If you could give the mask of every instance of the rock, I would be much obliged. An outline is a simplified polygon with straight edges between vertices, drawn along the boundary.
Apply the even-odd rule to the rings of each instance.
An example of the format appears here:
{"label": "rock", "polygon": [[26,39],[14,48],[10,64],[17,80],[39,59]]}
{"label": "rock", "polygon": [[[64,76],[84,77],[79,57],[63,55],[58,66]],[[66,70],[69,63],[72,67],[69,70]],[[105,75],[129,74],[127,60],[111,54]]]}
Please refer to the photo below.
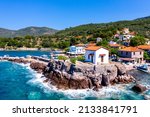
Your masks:
{"label": "rock", "polygon": [[[125,66],[119,63],[110,64],[102,65],[97,65],[95,71],[93,69],[93,65],[91,64],[87,64],[80,62],[76,62],[78,63],[74,68],[73,73],[72,75],[69,71],[72,64],[73,63],[71,63],[67,61],[66,62],[60,61],[53,61],[49,62],[48,66],[40,62],[32,62],[30,63],[30,67],[36,71],[42,73],[47,79],[42,82],[49,83],[50,83],[60,89],[92,89],[97,91],[103,86],[107,86],[111,84],[126,83],[132,82],[135,79],[131,76],[126,74],[126,71]],[[15,62],[20,63],[25,63],[31,62],[20,58],[18,59],[9,59],[7,60]],[[145,89],[136,89],[142,92]],[[137,88],[132,88],[135,89]]]}
{"label": "rock", "polygon": [[118,75],[122,75],[126,74],[126,70],[125,66],[121,64],[115,63],[115,65],[118,71]]}
{"label": "rock", "polygon": [[16,58],[14,59],[11,58],[6,60],[11,61],[13,62],[26,64],[30,62],[24,59],[18,58],[17,60]]}
{"label": "rock", "polygon": [[136,85],[132,87],[132,90],[136,92],[141,93],[147,90],[148,89],[144,86],[139,84],[136,84]]}
{"label": "rock", "polygon": [[83,79],[70,79],[69,84],[69,88],[72,89],[85,89],[89,88],[89,80],[85,78]]}
{"label": "rock", "polygon": [[46,66],[45,64],[37,62],[32,62],[30,65],[31,68],[41,73],[42,72],[45,70]]}
{"label": "rock", "polygon": [[101,85],[104,86],[108,86],[110,83],[110,76],[108,75],[102,75],[102,80]]}

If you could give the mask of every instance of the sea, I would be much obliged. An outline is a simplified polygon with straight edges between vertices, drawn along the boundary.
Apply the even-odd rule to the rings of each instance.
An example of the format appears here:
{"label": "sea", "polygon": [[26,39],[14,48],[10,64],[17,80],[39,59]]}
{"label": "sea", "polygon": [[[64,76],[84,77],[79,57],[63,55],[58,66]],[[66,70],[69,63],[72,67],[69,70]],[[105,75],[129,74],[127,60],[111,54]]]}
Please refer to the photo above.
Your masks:
{"label": "sea", "polygon": [[[127,84],[117,84],[112,86],[104,87],[98,91],[94,91],[90,89],[80,90],[62,90],[58,89],[54,86],[49,83],[44,83],[42,82],[46,79],[43,75],[38,73],[30,68],[29,64],[21,64],[5,61],[0,61],[0,100],[141,100],[150,99],[150,74],[148,74],[134,70],[129,72],[134,75],[140,84],[142,84],[148,88],[149,89],[145,92],[140,94],[134,92],[130,89],[132,88],[134,84],[133,83]],[[36,51],[0,51],[0,56],[8,55],[11,56],[16,57],[16,56],[20,57],[24,57],[28,55],[32,55],[37,56],[45,55],[49,56],[50,52]]]}

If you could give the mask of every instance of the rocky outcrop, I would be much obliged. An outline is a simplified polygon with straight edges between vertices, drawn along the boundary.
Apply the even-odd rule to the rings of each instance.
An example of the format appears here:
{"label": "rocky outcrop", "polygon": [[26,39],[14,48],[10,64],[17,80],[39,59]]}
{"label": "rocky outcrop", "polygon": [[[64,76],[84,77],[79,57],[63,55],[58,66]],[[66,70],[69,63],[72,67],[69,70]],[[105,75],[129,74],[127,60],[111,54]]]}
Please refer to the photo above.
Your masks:
{"label": "rocky outcrop", "polygon": [[126,73],[126,69],[124,65],[117,63],[115,63],[115,65],[118,71],[118,73],[117,71],[118,75],[125,75]]}
{"label": "rocky outcrop", "polygon": [[13,61],[19,63],[26,63],[30,62],[30,67],[38,72],[43,73],[43,74],[47,79],[43,82],[48,82],[60,89],[92,89],[97,90],[102,87],[105,86],[121,83],[126,83],[133,82],[134,80],[134,78],[126,73],[126,70],[124,66],[120,64],[116,63],[117,64],[101,65],[96,66],[95,70],[93,69],[93,65],[89,64],[81,63],[78,65],[78,64],[75,66],[68,62],[56,61],[52,61],[48,63],[48,65],[45,64],[40,62],[35,62],[29,61],[25,59],[10,59],[10,61]]}
{"label": "rocky outcrop", "polygon": [[43,71],[46,67],[46,65],[42,63],[36,62],[31,62],[30,67],[36,71],[39,71],[37,72],[42,73]]}
{"label": "rocky outcrop", "polygon": [[[68,89],[79,89],[92,88],[95,90],[97,90],[103,86],[106,86],[111,85],[117,83],[128,83],[134,81],[134,78],[126,73],[125,69],[123,65],[117,65],[117,68],[115,64],[105,65],[98,66],[96,67],[96,71],[93,71],[92,66],[91,69],[89,69],[84,66],[82,68],[77,66],[75,66],[73,75],[72,73],[71,75],[70,72],[71,64],[67,63],[63,63],[64,62],[58,61],[60,62],[54,62],[54,61],[50,63],[50,67],[45,68],[44,72],[43,70],[44,75],[48,78],[51,83],[59,88]],[[62,65],[64,64],[64,68],[62,70]],[[54,67],[56,68],[53,68]]]}
{"label": "rocky outcrop", "polygon": [[136,85],[132,87],[132,90],[138,93],[141,93],[147,90],[148,89],[144,86],[139,84],[136,84]]}

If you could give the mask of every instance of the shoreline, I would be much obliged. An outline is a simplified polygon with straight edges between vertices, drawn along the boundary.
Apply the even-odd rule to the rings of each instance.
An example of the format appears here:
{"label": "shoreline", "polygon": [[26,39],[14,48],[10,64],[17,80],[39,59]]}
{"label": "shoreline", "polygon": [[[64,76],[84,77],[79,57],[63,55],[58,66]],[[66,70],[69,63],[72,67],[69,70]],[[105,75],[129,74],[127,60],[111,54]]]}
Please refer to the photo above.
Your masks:
{"label": "shoreline", "polygon": [[[124,99],[120,97],[122,96],[120,95],[124,95],[130,93],[132,94],[130,95],[135,95],[133,91],[130,89],[134,84],[135,83],[129,82],[131,83],[123,84],[125,83],[111,85],[103,87],[98,90],[94,90],[89,88],[83,89],[63,89],[59,88],[56,86],[52,84],[50,80],[46,81],[48,78],[45,77],[42,72],[34,69],[30,66],[32,62],[40,62],[42,64],[44,63],[38,60],[31,60],[29,64],[27,65],[26,61],[23,61],[26,63],[20,62],[21,63],[14,61],[10,61],[16,63],[17,63],[26,67],[26,66],[29,67],[29,70],[34,73],[36,79],[31,79],[31,83],[33,80],[33,84],[35,80],[35,84],[37,82],[41,83],[41,86],[49,92],[49,91],[53,91],[59,93],[64,93],[68,98],[69,99],[84,99],[89,97],[90,99],[90,96],[96,99],[111,99],[112,96],[112,99]],[[144,94],[144,99],[149,99],[150,96]],[[135,99],[141,98],[139,97],[135,97]],[[27,59],[28,61],[29,63],[29,59]],[[126,89],[128,89],[129,87],[129,90]]]}
{"label": "shoreline", "polygon": [[24,48],[18,48],[12,49],[6,48],[8,49],[2,48],[0,48],[0,51],[50,51],[54,50],[58,51],[56,50],[64,51],[64,50],[57,48],[54,49],[50,48],[28,48],[22,47]]}
{"label": "shoreline", "polygon": [[51,49],[44,49],[32,48],[28,48],[26,49],[0,49],[0,51],[51,51]]}
{"label": "shoreline", "polygon": [[[54,70],[50,71],[49,72],[50,68],[47,68],[47,66],[48,62],[40,61],[41,60],[36,60],[32,58],[26,58],[10,57],[6,57],[1,59],[6,60],[18,63],[25,63],[23,64],[30,63],[31,68],[39,73],[42,73],[47,79],[43,82],[47,82],[50,81],[52,85],[56,86],[59,89],[89,89],[98,90],[104,86],[108,87],[107,86],[119,83],[123,83],[127,84],[134,81],[133,79],[134,78],[129,75],[125,74],[125,72],[123,68],[120,68],[123,66],[117,65],[117,67],[114,65],[104,65],[100,67],[104,67],[103,71],[97,71],[96,75],[92,70],[91,72],[91,67],[93,66],[87,66],[90,67],[89,71],[82,65],[79,67],[74,68],[76,69],[74,75],[72,75],[68,73],[69,71],[64,72],[59,70],[61,64],[63,64],[63,62],[58,62],[54,61],[50,63],[53,66],[54,63],[58,68],[59,69],[52,69]],[[67,69],[71,69],[69,67],[71,67],[70,63],[65,63],[66,67],[68,67]],[[102,72],[102,75],[99,75],[99,72]],[[119,69],[119,73],[118,73],[117,73],[117,69]],[[49,69],[48,72],[47,69],[48,69]],[[107,69],[109,70],[104,70]],[[113,76],[110,75],[112,74]],[[116,78],[116,74],[117,76]],[[110,67],[112,68],[109,68]],[[107,73],[108,72],[110,73]],[[124,74],[126,75],[123,75]]]}

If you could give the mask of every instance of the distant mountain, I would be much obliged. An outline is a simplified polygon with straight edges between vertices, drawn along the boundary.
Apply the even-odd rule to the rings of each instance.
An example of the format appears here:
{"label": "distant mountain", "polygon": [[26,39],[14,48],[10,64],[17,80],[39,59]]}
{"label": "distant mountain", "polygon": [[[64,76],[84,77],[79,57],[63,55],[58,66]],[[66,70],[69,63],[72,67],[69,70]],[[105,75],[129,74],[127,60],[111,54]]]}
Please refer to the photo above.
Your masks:
{"label": "distant mountain", "polygon": [[58,30],[46,27],[38,27],[30,26],[32,27],[27,27],[22,29],[16,30],[12,30],[1,28],[0,29],[0,37],[11,37],[24,36],[28,35],[35,36],[47,35],[56,34],[54,33],[58,32]]}
{"label": "distant mountain", "polygon": [[15,32],[17,31],[5,29],[4,28],[0,28],[0,37],[13,37],[11,36],[15,35]]}

